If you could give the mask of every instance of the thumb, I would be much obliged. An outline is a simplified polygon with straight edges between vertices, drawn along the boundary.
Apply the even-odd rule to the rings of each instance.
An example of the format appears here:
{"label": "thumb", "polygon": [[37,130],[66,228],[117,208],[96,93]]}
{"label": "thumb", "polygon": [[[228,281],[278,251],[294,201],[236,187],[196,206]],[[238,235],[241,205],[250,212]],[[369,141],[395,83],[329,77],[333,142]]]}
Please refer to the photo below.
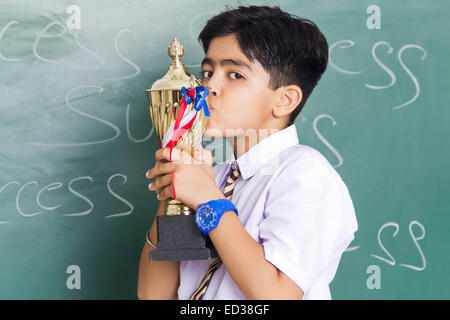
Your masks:
{"label": "thumb", "polygon": [[194,153],[194,159],[202,163],[212,164],[212,155],[210,151],[206,149],[205,149],[200,145],[196,147]]}

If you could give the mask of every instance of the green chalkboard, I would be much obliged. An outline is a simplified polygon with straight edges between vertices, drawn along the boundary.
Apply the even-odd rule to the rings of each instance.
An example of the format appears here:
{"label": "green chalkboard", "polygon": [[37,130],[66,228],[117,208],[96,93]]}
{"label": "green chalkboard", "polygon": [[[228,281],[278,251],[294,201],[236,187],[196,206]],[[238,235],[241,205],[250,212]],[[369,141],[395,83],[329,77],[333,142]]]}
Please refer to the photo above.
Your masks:
{"label": "green chalkboard", "polygon": [[[167,47],[174,36],[184,45],[183,61],[191,73],[198,75],[204,54],[196,38],[206,21],[229,5],[233,7],[243,4],[279,5],[283,10],[315,21],[328,39],[330,50],[329,66],[296,122],[300,143],[312,146],[321,152],[337,170],[349,188],[357,214],[359,229],[353,242],[344,254],[331,288],[333,299],[449,299],[450,237],[450,144],[449,73],[450,46],[446,16],[450,8],[448,1],[367,1],[352,0],[211,2],[199,1],[38,1],[2,0],[0,7],[0,299],[136,299],[138,266],[146,230],[151,226],[158,203],[154,194],[147,189],[146,171],[154,165],[154,153],[159,146],[150,120],[145,89],[166,73],[168,65]],[[80,274],[79,283],[70,277]]]}

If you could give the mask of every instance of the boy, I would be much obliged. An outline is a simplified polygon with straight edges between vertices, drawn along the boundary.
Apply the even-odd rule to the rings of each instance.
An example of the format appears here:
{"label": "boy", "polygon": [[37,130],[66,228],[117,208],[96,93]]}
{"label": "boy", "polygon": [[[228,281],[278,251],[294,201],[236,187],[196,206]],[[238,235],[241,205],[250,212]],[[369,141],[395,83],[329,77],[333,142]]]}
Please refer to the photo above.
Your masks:
{"label": "boy", "polygon": [[[325,38],[314,23],[306,19],[295,18],[276,7],[258,6],[241,7],[223,12],[209,20],[199,36],[205,52],[202,68],[203,82],[210,92],[210,117],[204,136],[225,136],[233,147],[232,160],[217,164],[213,169],[211,153],[201,147],[193,159],[186,153],[173,150],[171,163],[168,147],[156,152],[156,166],[147,172],[147,178],[156,178],[149,188],[157,193],[161,202],[157,214],[163,214],[165,202],[173,193],[174,187],[178,199],[198,212],[203,204],[226,199],[224,189],[227,178],[235,174],[231,202],[235,209],[224,212],[208,234],[220,257],[202,299],[330,299],[329,284],[335,275],[341,255],[353,239],[357,224],[353,205],[346,186],[336,171],[318,151],[299,142],[294,121],[326,68],[328,60],[328,46]],[[139,299],[190,299],[210,266],[212,261],[150,262],[148,256],[158,238],[155,221],[143,250],[139,269],[138,294]],[[194,166],[190,160],[199,160]]]}

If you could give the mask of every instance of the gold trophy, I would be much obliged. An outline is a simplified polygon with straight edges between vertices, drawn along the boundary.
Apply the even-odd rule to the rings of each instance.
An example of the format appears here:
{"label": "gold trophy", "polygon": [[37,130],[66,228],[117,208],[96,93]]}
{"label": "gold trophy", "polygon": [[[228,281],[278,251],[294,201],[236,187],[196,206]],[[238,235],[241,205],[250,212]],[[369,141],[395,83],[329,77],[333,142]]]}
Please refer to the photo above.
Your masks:
{"label": "gold trophy", "polygon": [[[184,55],[183,47],[175,37],[168,48],[168,55],[173,59],[165,76],[154,82],[150,89],[146,90],[148,94],[150,116],[161,147],[166,147],[170,141],[174,139],[175,123],[181,109],[181,103],[184,96],[184,102],[188,103],[178,127],[188,126],[194,118],[193,122],[173,147],[189,153],[193,156],[195,147],[201,145],[203,135],[208,119],[203,108],[198,111],[194,107],[196,101],[192,99],[186,101],[186,89],[183,93],[182,89],[189,88],[192,94],[192,89],[204,89],[201,81],[187,71],[180,58]],[[217,253],[209,238],[201,233],[194,221],[195,211],[178,200],[168,199],[164,216],[157,216],[158,241],[155,249],[150,252],[150,261],[172,261],[210,259],[216,257]],[[207,89],[203,95],[207,107],[208,102]],[[197,95],[196,100],[201,96]]]}

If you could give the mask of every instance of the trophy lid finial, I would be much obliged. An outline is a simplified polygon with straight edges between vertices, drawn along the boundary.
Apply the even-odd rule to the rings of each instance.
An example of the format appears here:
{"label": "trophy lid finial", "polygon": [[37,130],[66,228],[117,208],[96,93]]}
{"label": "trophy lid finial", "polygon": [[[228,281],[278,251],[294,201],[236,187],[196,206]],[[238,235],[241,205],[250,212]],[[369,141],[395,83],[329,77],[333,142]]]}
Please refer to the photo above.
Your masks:
{"label": "trophy lid finial", "polygon": [[189,73],[180,58],[184,55],[184,48],[175,36],[172,41],[168,47],[168,54],[172,59],[167,72],[162,78],[155,81],[152,85],[150,90],[181,90],[181,87],[194,87],[199,84],[195,77]]}
{"label": "trophy lid finial", "polygon": [[170,45],[168,47],[168,55],[173,58],[177,57],[176,56],[180,57],[184,55],[184,49],[183,47],[177,39],[176,36],[172,41]]}

